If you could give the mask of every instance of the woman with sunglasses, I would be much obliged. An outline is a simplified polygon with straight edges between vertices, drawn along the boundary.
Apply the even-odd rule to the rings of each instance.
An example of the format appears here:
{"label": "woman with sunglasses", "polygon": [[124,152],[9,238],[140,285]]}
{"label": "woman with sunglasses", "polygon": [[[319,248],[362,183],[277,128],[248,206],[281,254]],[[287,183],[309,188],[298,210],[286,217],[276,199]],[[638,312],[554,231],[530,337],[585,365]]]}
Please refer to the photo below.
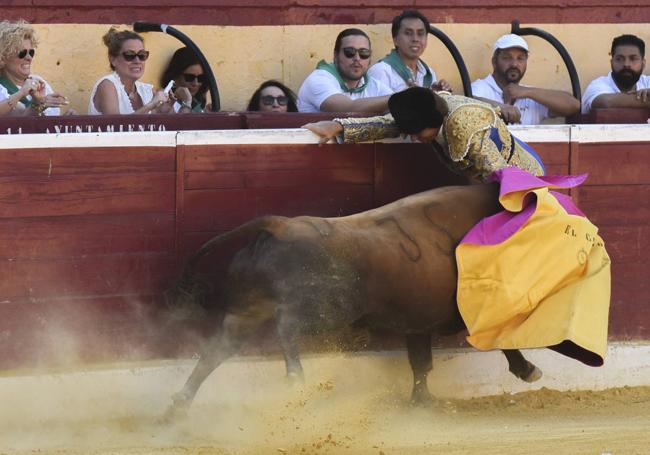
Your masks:
{"label": "woman with sunglasses", "polygon": [[144,40],[139,34],[128,30],[119,31],[112,27],[103,37],[103,42],[107,46],[110,66],[114,72],[99,79],[93,88],[89,102],[88,113],[96,115],[103,114],[129,114],[166,113],[170,111],[172,106],[168,105],[169,97],[163,90],[154,91],[153,85],[141,82],[140,78],[144,75],[145,63],[149,56],[149,52],[144,49]]}
{"label": "woman with sunglasses", "polygon": [[197,56],[192,50],[187,47],[183,47],[176,50],[171,59],[160,80],[161,86],[166,86],[170,81],[174,81],[174,87],[173,91],[174,95],[177,100],[173,107],[176,112],[187,113],[192,112],[199,113],[204,111],[206,107],[206,93],[208,89],[207,81],[202,67]]}
{"label": "woman with sunglasses", "polygon": [[253,94],[247,108],[248,111],[277,112],[297,112],[296,96],[293,91],[280,82],[273,80],[269,80],[262,83]]}
{"label": "woman with sunglasses", "polygon": [[14,23],[5,21],[0,22],[0,115],[60,115],[60,106],[69,104],[67,99],[61,95],[54,92],[50,85],[41,77],[31,74],[31,66],[35,53],[35,49],[38,43],[34,30],[30,24],[22,20]]}

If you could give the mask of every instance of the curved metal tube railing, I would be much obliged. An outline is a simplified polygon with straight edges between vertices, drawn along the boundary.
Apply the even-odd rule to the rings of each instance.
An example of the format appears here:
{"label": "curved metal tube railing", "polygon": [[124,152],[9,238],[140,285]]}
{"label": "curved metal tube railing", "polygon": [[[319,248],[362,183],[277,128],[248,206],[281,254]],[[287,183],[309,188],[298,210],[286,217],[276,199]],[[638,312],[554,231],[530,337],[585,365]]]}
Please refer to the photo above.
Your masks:
{"label": "curved metal tube railing", "polygon": [[135,32],[160,32],[168,34],[176,38],[193,51],[196,55],[207,77],[211,99],[211,111],[216,112],[220,111],[220,99],[217,85],[215,77],[207,60],[196,44],[186,35],[173,27],[166,24],[155,23],[138,21],[133,24],[133,28]]}
{"label": "curved metal tube railing", "polygon": [[581,91],[579,77],[575,66],[568,52],[558,39],[549,33],[538,28],[531,27],[521,28],[519,20],[513,20],[511,24],[511,33],[519,35],[531,35],[540,37],[549,42],[558,52],[561,56],[567,68],[570,77],[573,95],[576,99],[581,100]]}
{"label": "curved metal tube railing", "polygon": [[439,29],[430,24],[430,33],[440,40],[447,48],[451,54],[455,62],[461,77],[463,87],[464,95],[468,97],[472,97],[471,82],[467,68],[461,55],[457,48],[447,35]]}

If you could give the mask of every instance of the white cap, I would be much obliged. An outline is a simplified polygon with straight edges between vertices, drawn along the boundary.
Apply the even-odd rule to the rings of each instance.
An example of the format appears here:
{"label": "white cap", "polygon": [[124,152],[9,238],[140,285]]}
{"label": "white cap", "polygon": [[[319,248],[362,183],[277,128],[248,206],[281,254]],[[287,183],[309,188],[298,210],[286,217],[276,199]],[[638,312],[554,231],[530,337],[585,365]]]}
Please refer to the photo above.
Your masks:
{"label": "white cap", "polygon": [[498,49],[506,49],[510,48],[515,47],[521,48],[527,51],[529,50],[527,42],[520,36],[515,34],[506,34],[497,39],[492,50],[496,51]]}

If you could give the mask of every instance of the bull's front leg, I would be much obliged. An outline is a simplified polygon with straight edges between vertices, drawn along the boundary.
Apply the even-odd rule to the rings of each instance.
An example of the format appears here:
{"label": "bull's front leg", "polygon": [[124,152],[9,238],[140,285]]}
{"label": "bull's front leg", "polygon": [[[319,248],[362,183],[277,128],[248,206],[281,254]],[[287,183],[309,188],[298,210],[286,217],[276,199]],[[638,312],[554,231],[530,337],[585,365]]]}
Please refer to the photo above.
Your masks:
{"label": "bull's front leg", "polygon": [[523,355],[520,351],[515,349],[516,350],[502,350],[509,364],[509,371],[514,375],[523,381],[531,383],[539,380],[542,376],[542,371],[532,363],[525,359]]}
{"label": "bull's front leg", "polygon": [[431,334],[410,334],[406,336],[406,340],[409,362],[413,372],[413,386],[411,398],[411,403],[418,405],[427,405],[434,401],[432,396],[429,391],[427,381],[427,377],[432,368]]}

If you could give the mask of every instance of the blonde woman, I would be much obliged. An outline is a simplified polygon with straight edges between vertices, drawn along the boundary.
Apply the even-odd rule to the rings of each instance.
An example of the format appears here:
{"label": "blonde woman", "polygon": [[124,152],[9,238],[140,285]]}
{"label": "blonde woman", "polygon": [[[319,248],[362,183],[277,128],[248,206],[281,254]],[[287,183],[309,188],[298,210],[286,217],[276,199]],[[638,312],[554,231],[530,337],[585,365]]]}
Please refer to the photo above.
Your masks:
{"label": "blonde woman", "polygon": [[50,85],[42,78],[32,74],[32,63],[36,53],[37,41],[34,30],[30,24],[21,20],[17,22],[0,21],[0,115],[60,115],[60,106],[67,105],[68,101],[65,97],[53,91]]}
{"label": "blonde woman", "polygon": [[143,38],[138,34],[129,30],[119,31],[113,27],[103,36],[103,42],[107,46],[109,63],[113,73],[105,76],[97,81],[91,93],[89,102],[88,113],[93,115],[128,114],[167,113],[171,111],[170,98],[163,90],[154,91],[153,85],[139,81],[145,72],[145,63],[149,56],[149,51],[145,50]]}

